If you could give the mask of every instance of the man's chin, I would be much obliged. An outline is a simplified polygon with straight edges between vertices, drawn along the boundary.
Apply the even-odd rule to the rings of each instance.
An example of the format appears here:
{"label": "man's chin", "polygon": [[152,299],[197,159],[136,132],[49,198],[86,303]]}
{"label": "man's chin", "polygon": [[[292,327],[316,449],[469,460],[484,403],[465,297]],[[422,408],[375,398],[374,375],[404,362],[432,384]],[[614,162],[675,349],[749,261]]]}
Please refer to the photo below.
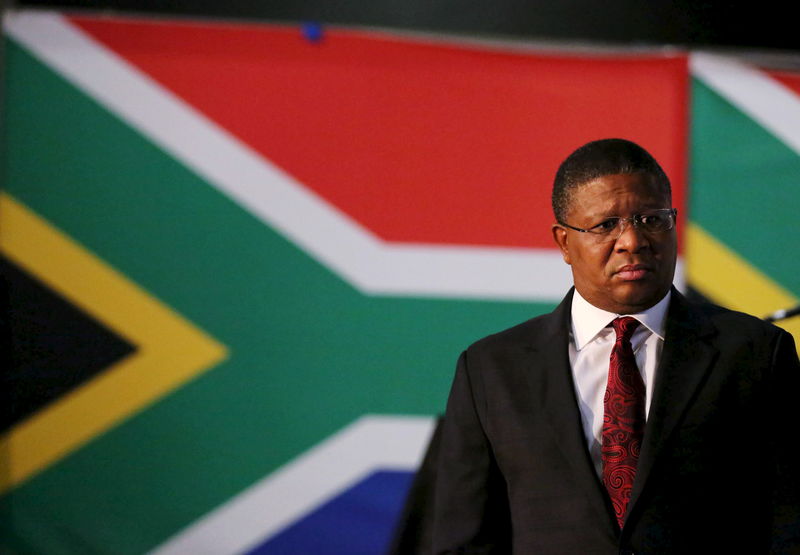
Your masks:
{"label": "man's chin", "polygon": [[646,282],[643,280],[627,282],[619,287],[615,296],[615,300],[620,307],[626,307],[625,312],[639,312],[648,309],[661,301],[669,290],[669,287],[657,287],[651,282]]}

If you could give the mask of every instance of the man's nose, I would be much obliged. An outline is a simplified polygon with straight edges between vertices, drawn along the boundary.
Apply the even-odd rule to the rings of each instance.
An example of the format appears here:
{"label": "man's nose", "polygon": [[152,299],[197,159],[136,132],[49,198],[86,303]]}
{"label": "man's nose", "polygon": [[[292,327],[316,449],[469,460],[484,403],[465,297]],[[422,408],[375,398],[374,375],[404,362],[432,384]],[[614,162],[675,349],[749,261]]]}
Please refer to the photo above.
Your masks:
{"label": "man's nose", "polygon": [[621,230],[620,234],[615,243],[615,249],[621,251],[636,252],[641,249],[649,246],[649,240],[646,234],[635,225],[632,219],[625,219],[620,221]]}

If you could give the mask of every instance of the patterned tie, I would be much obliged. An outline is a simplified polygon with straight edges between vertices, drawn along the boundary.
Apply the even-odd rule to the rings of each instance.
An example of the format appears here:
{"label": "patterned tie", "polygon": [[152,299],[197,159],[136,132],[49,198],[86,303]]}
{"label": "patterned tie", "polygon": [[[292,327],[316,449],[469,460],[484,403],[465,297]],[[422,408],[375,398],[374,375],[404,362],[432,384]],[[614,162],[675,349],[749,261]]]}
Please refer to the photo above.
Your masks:
{"label": "patterned tie", "polygon": [[616,341],[611,353],[607,387],[604,397],[604,416],[602,432],[602,480],[609,493],[620,529],[623,525],[625,514],[634,480],[645,424],[645,387],[637,367],[630,339],[639,323],[636,319],[628,317],[614,319],[612,324],[616,333]]}

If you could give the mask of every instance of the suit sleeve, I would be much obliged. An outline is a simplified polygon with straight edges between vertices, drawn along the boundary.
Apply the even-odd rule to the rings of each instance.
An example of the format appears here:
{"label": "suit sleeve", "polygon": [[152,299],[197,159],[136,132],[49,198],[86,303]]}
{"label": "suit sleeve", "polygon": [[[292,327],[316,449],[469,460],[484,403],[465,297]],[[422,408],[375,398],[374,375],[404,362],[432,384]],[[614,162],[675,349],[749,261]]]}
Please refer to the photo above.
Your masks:
{"label": "suit sleeve", "polygon": [[800,365],[793,337],[785,332],[781,332],[774,352],[772,374],[772,406],[774,427],[773,442],[776,466],[775,483],[773,491],[772,545],[769,553],[800,553],[800,441],[797,436],[800,429]]}
{"label": "suit sleeve", "polygon": [[485,429],[486,402],[481,380],[468,366],[469,356],[466,351],[459,359],[444,418],[435,492],[435,512],[433,536],[434,554],[454,553],[465,554],[510,553],[510,526],[505,484],[495,461]]}

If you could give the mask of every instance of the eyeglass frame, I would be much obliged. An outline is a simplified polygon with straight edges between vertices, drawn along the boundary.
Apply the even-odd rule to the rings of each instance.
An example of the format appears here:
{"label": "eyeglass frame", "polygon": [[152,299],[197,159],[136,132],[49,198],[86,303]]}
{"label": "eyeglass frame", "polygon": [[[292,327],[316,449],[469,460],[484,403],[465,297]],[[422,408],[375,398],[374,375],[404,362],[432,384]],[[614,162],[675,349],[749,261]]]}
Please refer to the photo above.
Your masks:
{"label": "eyeglass frame", "polygon": [[[660,233],[668,231],[674,228],[676,224],[678,210],[675,208],[666,208],[649,211],[651,213],[639,214],[635,214],[627,218],[622,218],[615,216],[606,218],[596,225],[589,228],[581,228],[570,225],[564,222],[558,221],[558,224],[570,229],[583,233],[587,233],[598,238],[608,237],[607,241],[617,240],[621,237],[625,230],[624,222],[631,222],[634,227],[644,233]],[[666,229],[654,232],[645,230],[639,227],[636,219],[656,213],[663,213],[666,212],[671,216],[672,225]],[[593,231],[591,230],[601,225],[606,221],[614,218],[619,219],[614,229],[619,228],[619,233],[616,237],[612,237],[613,229],[606,234]]]}

